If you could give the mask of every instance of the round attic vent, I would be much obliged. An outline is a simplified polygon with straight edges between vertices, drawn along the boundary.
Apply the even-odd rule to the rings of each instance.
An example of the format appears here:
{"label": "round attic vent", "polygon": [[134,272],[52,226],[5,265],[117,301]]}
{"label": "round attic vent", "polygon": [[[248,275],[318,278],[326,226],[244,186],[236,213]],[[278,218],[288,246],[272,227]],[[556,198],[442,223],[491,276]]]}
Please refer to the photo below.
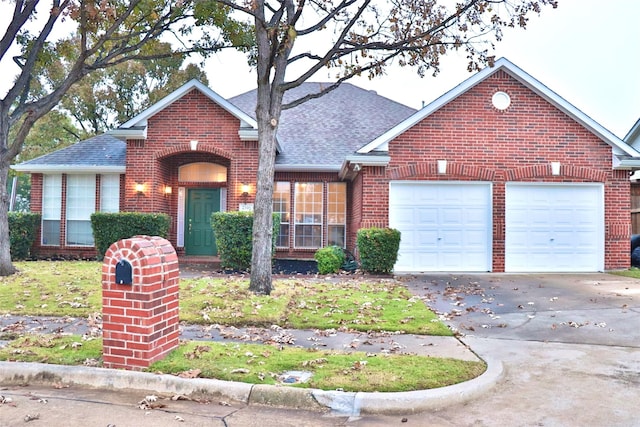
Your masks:
{"label": "round attic vent", "polygon": [[492,103],[495,108],[502,111],[507,109],[510,106],[511,102],[510,96],[506,93],[501,91],[497,91],[499,92],[494,93],[492,97]]}

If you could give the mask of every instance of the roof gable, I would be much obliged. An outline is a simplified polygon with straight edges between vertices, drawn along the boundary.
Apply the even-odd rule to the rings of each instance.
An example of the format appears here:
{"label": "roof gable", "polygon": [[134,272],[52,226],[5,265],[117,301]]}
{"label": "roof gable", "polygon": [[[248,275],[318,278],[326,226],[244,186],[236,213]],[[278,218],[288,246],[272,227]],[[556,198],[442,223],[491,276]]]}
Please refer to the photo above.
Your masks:
{"label": "roof gable", "polygon": [[529,89],[563,112],[611,146],[615,154],[640,158],[640,153],[564,99],[527,73],[506,59],[502,58],[495,62],[494,67],[488,67],[477,73],[421,109],[413,115],[357,150],[358,154],[368,154],[387,150],[388,143],[445,105],[468,91],[494,74],[502,70]]}
{"label": "roof gable", "polygon": [[119,127],[109,132],[112,135],[124,139],[145,139],[147,123],[149,118],[166,108],[174,102],[181,98],[194,89],[199,91],[208,98],[235,117],[240,121],[239,135],[242,140],[257,140],[257,124],[255,119],[196,79],[192,79],[153,105],[124,123]]}

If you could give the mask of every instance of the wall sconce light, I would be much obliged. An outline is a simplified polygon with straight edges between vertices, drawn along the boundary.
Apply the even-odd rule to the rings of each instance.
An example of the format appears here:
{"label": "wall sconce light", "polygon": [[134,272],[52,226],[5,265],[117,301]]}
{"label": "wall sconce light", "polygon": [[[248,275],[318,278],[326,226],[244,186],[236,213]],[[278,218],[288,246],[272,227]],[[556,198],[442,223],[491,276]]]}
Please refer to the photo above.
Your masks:
{"label": "wall sconce light", "polygon": [[197,140],[191,140],[190,143],[190,147],[192,151],[193,151],[197,150],[198,142]]}
{"label": "wall sconce light", "polygon": [[437,160],[437,173],[440,174],[446,174],[447,170],[447,160]]}
{"label": "wall sconce light", "polygon": [[244,184],[244,182],[241,186],[242,195],[248,195],[250,190],[250,188],[249,184]]}
{"label": "wall sconce light", "polygon": [[172,194],[172,187],[167,185],[168,186],[165,186],[163,191],[166,197],[167,196]]}
{"label": "wall sconce light", "polygon": [[143,183],[136,183],[135,186],[135,191],[139,194],[145,193],[144,192],[144,190],[145,188]]}
{"label": "wall sconce light", "polygon": [[559,162],[551,162],[551,171],[552,175],[556,176],[560,175],[560,171],[561,163]]}

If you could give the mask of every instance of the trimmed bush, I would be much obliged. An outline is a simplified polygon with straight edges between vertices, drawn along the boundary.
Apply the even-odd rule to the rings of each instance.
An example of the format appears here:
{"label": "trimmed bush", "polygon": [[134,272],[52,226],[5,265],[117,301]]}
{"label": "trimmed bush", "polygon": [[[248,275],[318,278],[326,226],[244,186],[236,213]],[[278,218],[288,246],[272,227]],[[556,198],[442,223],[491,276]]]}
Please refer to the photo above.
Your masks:
{"label": "trimmed bush", "polygon": [[[248,271],[251,265],[252,245],[253,212],[234,212],[214,212],[211,218],[211,222],[222,267],[226,269],[241,271]],[[277,214],[273,214],[273,229],[272,252],[275,256],[275,250],[276,240],[280,226],[280,216]]]}
{"label": "trimmed bush", "polygon": [[337,273],[341,268],[345,261],[345,254],[342,248],[335,246],[329,246],[316,250],[314,257],[317,262],[317,266],[319,274],[324,274]]}
{"label": "trimmed bush", "polygon": [[371,273],[380,273],[387,274],[392,272],[397,259],[401,235],[399,230],[388,228],[373,228],[358,229],[356,244],[360,255],[361,269],[366,272]]}
{"label": "trimmed bush", "polygon": [[10,245],[10,253],[12,260],[22,260],[27,259],[30,255],[30,250],[36,238],[36,231],[40,222],[41,215],[37,213],[27,212],[8,212],[8,218]]}
{"label": "trimmed bush", "polygon": [[122,239],[126,239],[138,235],[157,236],[167,238],[170,226],[170,216],[165,214],[151,213],[123,212],[113,213],[96,212],[91,215],[91,221],[96,250],[97,250],[99,259],[103,258],[105,253],[112,244]]}

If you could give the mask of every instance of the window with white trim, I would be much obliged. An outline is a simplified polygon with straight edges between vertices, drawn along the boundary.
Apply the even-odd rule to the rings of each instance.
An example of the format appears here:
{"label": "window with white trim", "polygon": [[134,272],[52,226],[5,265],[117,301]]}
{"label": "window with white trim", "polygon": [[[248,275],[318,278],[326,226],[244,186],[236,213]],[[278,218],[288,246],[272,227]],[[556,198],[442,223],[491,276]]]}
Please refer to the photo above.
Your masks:
{"label": "window with white trim", "polygon": [[328,184],[327,193],[327,244],[345,248],[346,240],[346,183],[342,182],[333,182]]}
{"label": "window with white trim", "polygon": [[91,214],[95,212],[96,192],[96,175],[67,175],[66,191],[66,244],[76,246],[94,246],[94,241],[92,231],[90,218]]}
{"label": "window with white trim", "polygon": [[323,183],[295,183],[294,202],[294,246],[297,248],[306,248],[313,249],[320,248],[322,244],[323,204]]}
{"label": "window with white trim", "polygon": [[101,175],[100,184],[100,211],[103,212],[117,213],[120,209],[120,174],[107,174],[105,175]]}
{"label": "window with white trim", "polygon": [[47,246],[60,246],[60,227],[61,217],[62,195],[62,175],[43,175],[42,210],[41,244]]}
{"label": "window with white trim", "polygon": [[273,213],[276,213],[280,215],[280,226],[279,233],[276,239],[276,247],[289,247],[290,225],[290,205],[291,191],[290,193],[291,186],[289,182],[274,182],[273,207]]}

